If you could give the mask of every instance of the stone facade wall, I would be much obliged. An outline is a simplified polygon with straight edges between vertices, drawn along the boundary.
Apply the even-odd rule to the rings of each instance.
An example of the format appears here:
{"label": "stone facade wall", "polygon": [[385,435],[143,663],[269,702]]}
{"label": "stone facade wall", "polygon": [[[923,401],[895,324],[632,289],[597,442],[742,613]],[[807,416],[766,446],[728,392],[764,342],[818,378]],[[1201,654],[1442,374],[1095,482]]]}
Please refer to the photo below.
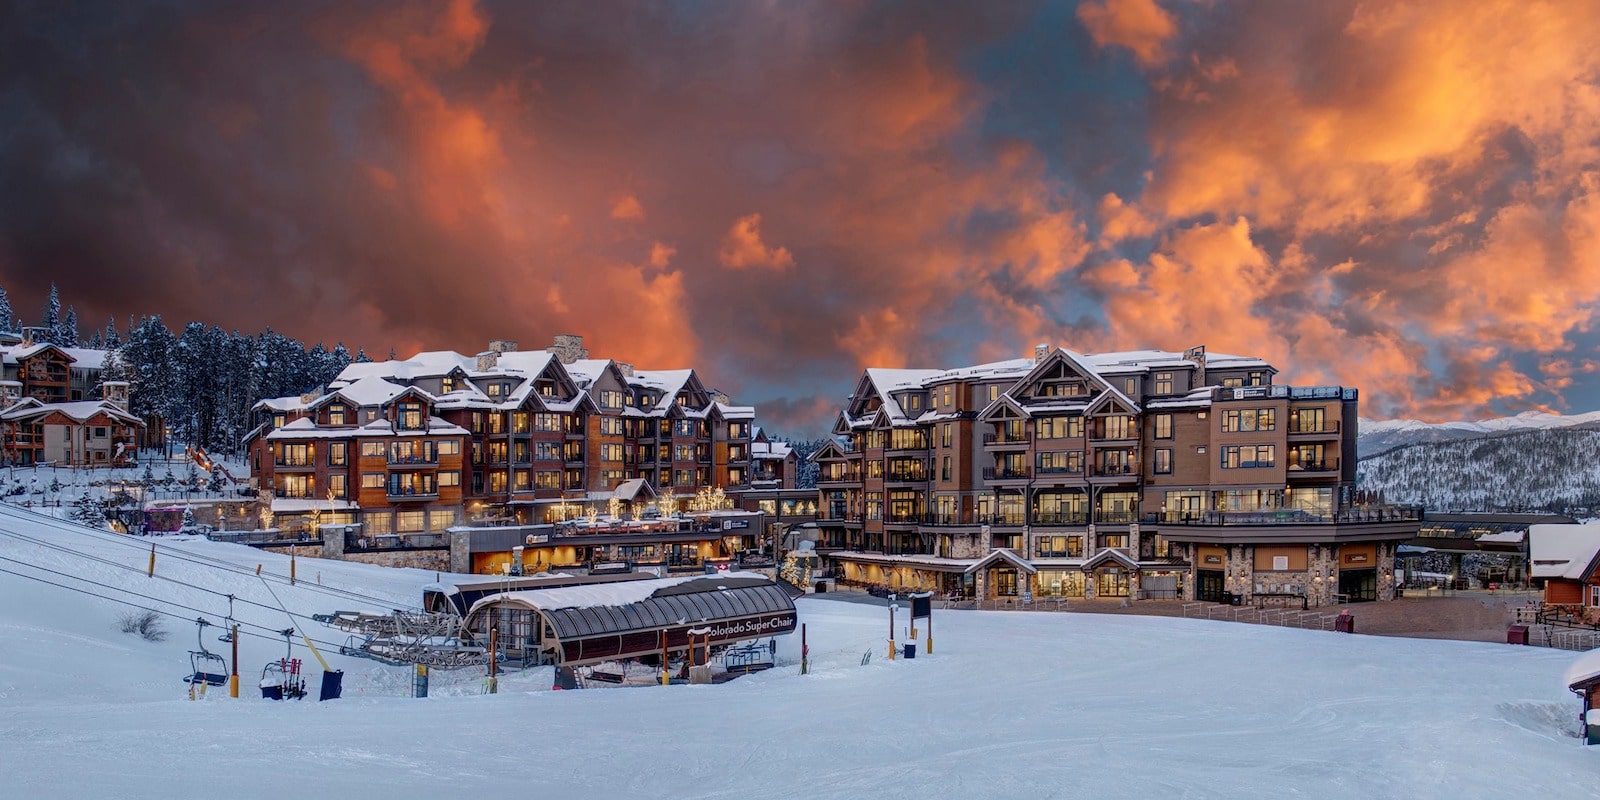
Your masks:
{"label": "stone facade wall", "polygon": [[[392,567],[408,567],[443,572],[451,571],[450,555],[448,549],[431,549],[429,550],[404,550],[377,552],[345,553],[341,560]],[[308,557],[320,557],[316,551],[299,553]]]}

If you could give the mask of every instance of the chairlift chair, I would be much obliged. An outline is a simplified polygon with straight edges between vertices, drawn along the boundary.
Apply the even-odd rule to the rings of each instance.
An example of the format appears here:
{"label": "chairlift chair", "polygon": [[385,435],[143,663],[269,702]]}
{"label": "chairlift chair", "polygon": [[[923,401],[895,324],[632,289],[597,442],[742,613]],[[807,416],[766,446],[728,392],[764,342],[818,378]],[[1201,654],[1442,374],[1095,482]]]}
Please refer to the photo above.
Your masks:
{"label": "chairlift chair", "polygon": [[226,661],[221,655],[210,652],[205,647],[203,642],[204,628],[211,625],[205,618],[197,618],[197,650],[189,651],[191,663],[191,674],[185,678],[185,682],[194,686],[220,686],[228,683],[228,669]]}
{"label": "chairlift chair", "polygon": [[292,646],[291,639],[295,629],[290,628],[279,632],[285,638],[286,648],[286,656],[279,660],[267,663],[263,668],[261,681],[259,685],[264,699],[278,700],[293,699],[303,699],[306,695],[305,681],[301,673],[301,660],[292,657]]}

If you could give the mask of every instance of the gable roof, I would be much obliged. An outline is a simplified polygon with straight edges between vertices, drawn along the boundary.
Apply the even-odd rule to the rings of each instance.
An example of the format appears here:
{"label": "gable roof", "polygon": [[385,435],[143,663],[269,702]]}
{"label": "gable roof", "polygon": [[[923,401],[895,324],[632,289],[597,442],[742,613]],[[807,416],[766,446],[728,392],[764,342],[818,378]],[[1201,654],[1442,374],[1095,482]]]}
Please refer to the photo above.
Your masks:
{"label": "gable roof", "polygon": [[1578,581],[1585,580],[1593,570],[1600,551],[1600,524],[1536,524],[1529,527],[1529,554],[1532,578],[1553,578]]}
{"label": "gable roof", "polygon": [[1138,569],[1137,561],[1119,550],[1112,548],[1104,548],[1086,560],[1082,566],[1082,570],[1089,571],[1109,561],[1113,561],[1128,569]]}
{"label": "gable roof", "polygon": [[964,572],[970,574],[986,568],[991,565],[1003,564],[1009,564],[1029,574],[1037,573],[1037,568],[1024,558],[1008,548],[997,548],[964,569]]}

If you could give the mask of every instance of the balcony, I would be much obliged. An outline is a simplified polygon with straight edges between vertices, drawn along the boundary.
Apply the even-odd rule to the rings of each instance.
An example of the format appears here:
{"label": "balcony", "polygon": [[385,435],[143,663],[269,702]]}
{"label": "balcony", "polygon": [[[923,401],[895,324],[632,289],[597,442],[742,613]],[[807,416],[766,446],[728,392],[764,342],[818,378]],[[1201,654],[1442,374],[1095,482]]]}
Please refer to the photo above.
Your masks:
{"label": "balcony", "polygon": [[1321,477],[1337,474],[1340,469],[1339,459],[1335,458],[1318,461],[1308,461],[1291,459],[1287,471],[1289,478],[1314,476]]}
{"label": "balcony", "polygon": [[427,489],[420,488],[388,487],[386,491],[386,497],[391,502],[424,502],[436,500],[440,497],[437,488]]}
{"label": "balcony", "polygon": [[438,465],[437,453],[431,456],[425,455],[409,455],[392,453],[388,456],[387,464],[390,469],[397,469],[431,467]]}
{"label": "balcony", "polygon": [[1095,466],[1090,473],[1090,478],[1097,481],[1111,483],[1136,481],[1141,475],[1137,464],[1111,464]]}
{"label": "balcony", "polygon": [[1027,467],[985,467],[982,473],[983,480],[988,481],[1021,480],[1028,480],[1031,476],[1031,470]]}
{"label": "balcony", "polygon": [[317,465],[317,459],[310,457],[302,458],[281,458],[273,460],[275,471],[283,472],[306,471],[314,470]]}
{"label": "balcony", "polygon": [[887,483],[926,483],[930,478],[930,472],[926,470],[891,470],[885,473],[883,480]]}
{"label": "balcony", "polygon": [[1311,438],[1324,437],[1337,437],[1340,432],[1340,420],[1307,421],[1303,422],[1296,418],[1291,417],[1287,431],[1290,436]]}
{"label": "balcony", "polygon": [[824,485],[833,484],[856,484],[861,483],[863,479],[861,471],[845,471],[837,474],[832,474],[825,472],[820,473],[817,479],[817,483],[819,487]]}
{"label": "balcony", "polygon": [[987,433],[983,435],[983,442],[985,449],[996,450],[1025,448],[1030,443],[1026,436],[1019,433]]}
{"label": "balcony", "polygon": [[1033,512],[1032,521],[1034,525],[1083,525],[1087,523],[1088,515],[1086,511],[1077,511],[1075,512]]}
{"label": "balcony", "polygon": [[1122,510],[1096,510],[1092,516],[1096,524],[1124,525],[1139,521],[1139,512]]}
{"label": "balcony", "polygon": [[1175,511],[1152,512],[1144,516],[1144,521],[1156,524],[1187,526],[1267,526],[1353,524],[1421,521],[1423,510],[1421,506],[1399,505],[1353,507],[1336,511],[1326,511],[1302,509],[1271,509],[1251,511]]}

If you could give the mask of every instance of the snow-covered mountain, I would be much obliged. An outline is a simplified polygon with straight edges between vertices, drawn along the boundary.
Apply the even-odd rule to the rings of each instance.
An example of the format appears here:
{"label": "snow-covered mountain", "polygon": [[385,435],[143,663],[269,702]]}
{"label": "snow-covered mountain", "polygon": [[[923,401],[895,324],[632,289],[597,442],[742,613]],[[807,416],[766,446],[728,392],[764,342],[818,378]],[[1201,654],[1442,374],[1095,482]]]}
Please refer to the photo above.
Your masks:
{"label": "snow-covered mountain", "polygon": [[1359,456],[1365,459],[1401,446],[1429,442],[1441,442],[1480,438],[1500,434],[1585,426],[1600,426],[1600,411],[1571,415],[1559,415],[1540,412],[1526,412],[1517,415],[1473,421],[1430,423],[1417,420],[1375,420],[1363,418],[1359,420]]}
{"label": "snow-covered mountain", "polygon": [[1359,488],[1382,491],[1390,502],[1420,503],[1436,511],[1542,511],[1587,517],[1600,507],[1600,427],[1590,425],[1481,432],[1454,439],[1413,441],[1360,459],[1356,475]]}

